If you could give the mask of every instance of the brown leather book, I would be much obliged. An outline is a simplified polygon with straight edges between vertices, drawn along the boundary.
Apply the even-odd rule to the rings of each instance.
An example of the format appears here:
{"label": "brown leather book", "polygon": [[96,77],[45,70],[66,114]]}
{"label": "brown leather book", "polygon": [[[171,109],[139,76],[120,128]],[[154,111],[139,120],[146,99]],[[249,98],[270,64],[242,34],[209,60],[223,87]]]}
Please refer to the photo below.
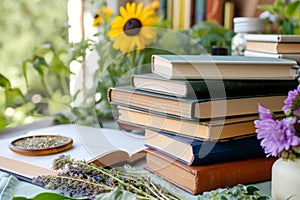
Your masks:
{"label": "brown leather book", "polygon": [[271,180],[271,169],[276,158],[255,158],[239,160],[196,166],[189,166],[174,159],[151,149],[147,149],[146,164],[147,162],[145,169],[155,174],[182,189],[192,194],[200,194],[206,191],[214,190],[218,188],[232,187],[238,184],[249,184]]}

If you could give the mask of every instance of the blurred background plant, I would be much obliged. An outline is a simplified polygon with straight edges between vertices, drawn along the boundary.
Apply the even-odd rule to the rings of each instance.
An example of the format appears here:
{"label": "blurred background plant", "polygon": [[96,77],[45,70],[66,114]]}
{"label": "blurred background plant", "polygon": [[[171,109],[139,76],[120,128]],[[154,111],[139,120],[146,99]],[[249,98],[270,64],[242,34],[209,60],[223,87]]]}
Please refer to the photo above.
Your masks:
{"label": "blurred background plant", "polygon": [[267,33],[293,34],[300,34],[300,0],[288,1],[290,0],[275,0],[273,4],[263,4],[258,6],[261,10],[265,11],[260,16],[260,18],[264,19],[265,23],[267,27]]}
{"label": "blurred background plant", "polygon": [[[32,50],[34,46],[39,46],[51,42],[55,49],[64,45],[62,37],[56,37],[67,32],[61,32],[61,27],[67,20],[67,0],[53,1],[46,1],[36,0],[32,1],[20,0],[0,0],[0,6],[1,13],[0,22],[0,27],[1,31],[0,40],[0,89],[0,108],[1,112],[0,117],[0,128],[17,126],[23,123],[30,123],[37,117],[41,116],[38,112],[44,109],[45,105],[37,104],[33,102],[34,97],[44,96],[43,88],[41,84],[30,82],[30,88],[26,88],[26,86],[21,65],[22,60],[32,54]],[[28,74],[29,80],[36,80],[40,77],[37,73],[33,73],[33,69],[29,69]]]}
{"label": "blurred background plant", "polygon": [[[0,99],[0,107],[3,114],[0,117],[0,129],[30,122],[39,117],[48,116],[54,116],[55,123],[67,123],[73,121],[83,124],[96,125],[102,125],[102,121],[107,118],[111,119],[113,115],[112,110],[107,98],[107,88],[119,85],[129,85],[131,74],[150,72],[151,54],[197,54],[210,53],[213,45],[229,46],[233,32],[225,29],[220,25],[205,22],[195,25],[190,30],[173,30],[168,28],[172,21],[157,17],[158,0],[147,6],[140,4],[129,4],[123,8],[120,14],[112,13],[107,7],[107,2],[103,0],[97,1],[98,9],[97,13],[90,13],[95,16],[93,25],[97,27],[96,39],[83,39],[79,42],[74,43],[69,41],[68,31],[70,27],[66,23],[67,19],[66,14],[67,1],[36,1],[29,3],[24,0],[2,0],[0,6],[4,9],[3,13],[7,14],[6,19],[0,18],[2,30],[9,26],[9,22],[13,21],[13,29],[0,38],[1,50],[6,52],[2,63],[0,63],[0,75],[0,92],[4,94]],[[92,58],[90,52],[96,52],[97,56],[96,69],[88,79],[93,81],[93,86],[89,88],[80,88],[70,92],[70,78],[76,76],[70,71],[70,66],[73,61],[88,66],[88,61]],[[11,19],[9,14],[13,8],[19,11],[16,19]],[[137,17],[137,12],[142,13],[143,18]],[[82,99],[80,104],[73,103],[78,99]],[[32,41],[23,45],[19,39],[23,41]],[[50,9],[49,13],[45,12],[45,7]],[[12,43],[6,47],[6,41]],[[11,45],[12,50],[5,49]],[[13,72],[6,70],[8,66]],[[22,48],[19,48],[18,44],[22,44]],[[18,21],[23,22],[22,27]],[[34,28],[30,28],[34,22]],[[17,32],[20,36],[12,33]],[[142,25],[141,20],[145,20]],[[26,36],[31,39],[26,40]]]}

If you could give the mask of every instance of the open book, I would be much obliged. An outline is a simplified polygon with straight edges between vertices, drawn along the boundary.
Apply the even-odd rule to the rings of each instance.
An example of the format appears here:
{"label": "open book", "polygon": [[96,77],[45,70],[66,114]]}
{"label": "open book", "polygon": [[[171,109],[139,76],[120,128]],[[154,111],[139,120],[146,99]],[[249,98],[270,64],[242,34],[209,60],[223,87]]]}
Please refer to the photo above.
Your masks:
{"label": "open book", "polygon": [[[0,169],[20,176],[24,178],[30,179],[37,175],[53,173],[51,169],[53,160],[62,154],[69,155],[73,158],[79,160],[83,160],[103,166],[110,166],[119,163],[137,161],[145,156],[145,141],[143,136],[123,132],[119,130],[99,128],[70,124],[65,125],[59,125],[38,129],[24,133],[24,132],[16,136],[15,133],[13,137],[9,134],[0,135]],[[60,135],[70,137],[73,139],[73,147],[67,151],[55,154],[42,156],[27,156],[15,153],[8,148],[9,143],[16,138],[32,135],[44,135]]]}

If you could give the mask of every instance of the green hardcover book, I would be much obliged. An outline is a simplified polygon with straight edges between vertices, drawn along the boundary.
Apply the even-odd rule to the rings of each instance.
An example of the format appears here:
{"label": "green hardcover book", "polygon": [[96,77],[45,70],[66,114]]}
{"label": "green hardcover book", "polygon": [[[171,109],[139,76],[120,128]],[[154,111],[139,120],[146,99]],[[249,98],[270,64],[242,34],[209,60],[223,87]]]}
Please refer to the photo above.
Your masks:
{"label": "green hardcover book", "polygon": [[174,79],[167,79],[161,76],[151,73],[147,73],[149,74],[133,75],[131,80],[132,86],[137,89],[157,93],[181,97],[198,98],[221,97],[226,95],[228,97],[240,96],[259,95],[270,95],[287,94],[288,91],[296,88],[298,84],[298,80],[219,80],[207,79],[209,80],[199,79],[184,80]]}

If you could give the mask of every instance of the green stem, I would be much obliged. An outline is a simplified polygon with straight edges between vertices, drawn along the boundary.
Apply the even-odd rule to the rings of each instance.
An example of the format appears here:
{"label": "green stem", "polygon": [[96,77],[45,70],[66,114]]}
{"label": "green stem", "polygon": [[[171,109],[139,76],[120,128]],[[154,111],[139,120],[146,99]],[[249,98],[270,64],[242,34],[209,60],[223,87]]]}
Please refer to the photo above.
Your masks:
{"label": "green stem", "polygon": [[63,94],[68,94],[69,92],[69,88],[67,84],[65,79],[61,76],[60,75],[60,80],[63,92]]}
{"label": "green stem", "polygon": [[42,76],[41,79],[41,83],[44,89],[47,96],[47,97],[51,97],[53,93],[53,92],[48,86],[48,84],[47,84],[44,76]]}
{"label": "green stem", "polygon": [[[64,77],[66,75],[59,74],[59,76],[61,84],[63,91],[64,94],[67,94],[69,92],[69,88],[66,83]],[[61,60],[59,56],[58,56],[56,51],[55,50],[51,44],[51,50],[53,54],[53,55],[60,64],[61,66],[65,66],[63,62]]]}

